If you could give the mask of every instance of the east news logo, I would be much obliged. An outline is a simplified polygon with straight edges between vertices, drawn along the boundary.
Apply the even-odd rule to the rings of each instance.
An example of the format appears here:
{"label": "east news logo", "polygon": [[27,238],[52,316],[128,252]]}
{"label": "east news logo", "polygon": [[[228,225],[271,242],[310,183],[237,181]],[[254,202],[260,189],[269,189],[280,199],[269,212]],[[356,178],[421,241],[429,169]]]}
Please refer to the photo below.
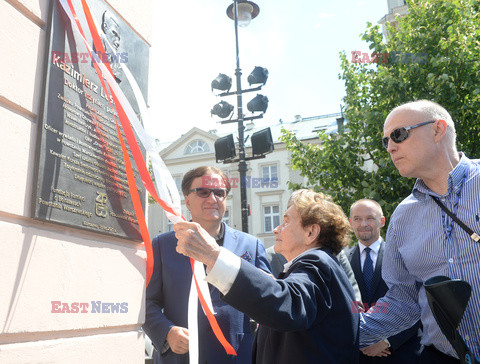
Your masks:
{"label": "east news logo", "polygon": [[128,303],[124,302],[118,303],[97,301],[85,302],[73,302],[71,303],[59,301],[51,301],[52,308],[51,313],[128,313]]}

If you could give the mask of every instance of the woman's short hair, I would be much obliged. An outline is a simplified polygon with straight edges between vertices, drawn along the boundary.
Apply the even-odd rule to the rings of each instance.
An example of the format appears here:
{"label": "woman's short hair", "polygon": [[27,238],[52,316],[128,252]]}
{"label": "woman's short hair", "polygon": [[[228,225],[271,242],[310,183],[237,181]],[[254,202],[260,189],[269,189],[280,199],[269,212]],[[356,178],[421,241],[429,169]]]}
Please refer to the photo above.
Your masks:
{"label": "woman's short hair", "polygon": [[320,226],[320,233],[318,239],[319,246],[330,248],[333,254],[337,255],[350,241],[352,231],[348,220],[344,212],[340,206],[334,203],[331,196],[305,189],[294,191],[289,200],[288,207],[294,205],[297,209],[301,217],[301,221],[302,227],[304,227],[316,224]]}
{"label": "woman's short hair", "polygon": [[[217,174],[221,177],[225,187],[229,193],[231,189],[231,186],[228,178],[225,173],[221,170],[215,167],[211,166],[201,166],[194,169],[188,171],[184,176],[181,185],[182,193],[187,196],[191,188],[194,179],[200,177],[211,174]],[[218,186],[213,186],[213,182],[211,188],[218,188]]]}

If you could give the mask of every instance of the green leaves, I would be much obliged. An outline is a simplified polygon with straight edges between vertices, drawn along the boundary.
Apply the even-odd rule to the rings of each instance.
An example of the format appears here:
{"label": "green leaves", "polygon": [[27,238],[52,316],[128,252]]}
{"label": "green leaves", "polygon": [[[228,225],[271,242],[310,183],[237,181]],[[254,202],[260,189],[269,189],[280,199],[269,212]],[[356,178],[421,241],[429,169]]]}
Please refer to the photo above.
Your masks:
{"label": "green leaves", "polygon": [[480,158],[480,3],[475,0],[420,0],[409,2],[409,12],[405,17],[399,18],[397,27],[389,27],[390,38],[385,42],[378,25],[367,24],[366,31],[361,37],[372,52],[390,53],[389,62],[374,64],[350,63],[351,55],[344,52],[340,54],[342,72],[339,76],[345,83],[346,96],[344,100],[346,106],[345,115],[348,121],[346,133],[333,135],[318,134],[321,142],[317,145],[307,145],[297,140],[293,134],[284,131],[283,138],[292,156],[292,167],[300,171],[309,181],[309,187],[331,194],[347,213],[355,200],[365,197],[373,198],[383,206],[387,219],[400,201],[410,193],[414,180],[400,177],[388,154],[381,144],[384,120],[390,111],[399,104],[418,99],[429,99],[437,102],[447,109],[456,123],[458,147],[472,158]]}

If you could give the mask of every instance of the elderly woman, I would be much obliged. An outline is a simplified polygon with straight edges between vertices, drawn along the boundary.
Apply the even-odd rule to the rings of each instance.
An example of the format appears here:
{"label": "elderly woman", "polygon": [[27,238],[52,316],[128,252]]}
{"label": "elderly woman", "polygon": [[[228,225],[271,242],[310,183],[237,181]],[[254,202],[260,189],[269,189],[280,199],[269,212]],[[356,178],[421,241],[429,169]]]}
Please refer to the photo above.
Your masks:
{"label": "elderly woman", "polygon": [[274,230],[276,237],[275,251],[283,254],[288,261],[283,272],[276,280],[219,246],[195,223],[179,223],[174,226],[178,240],[177,251],[205,263],[207,267],[207,280],[223,293],[223,300],[260,323],[253,347],[252,362],[261,364],[274,363],[358,363],[358,344],[359,314],[352,312],[352,303],[355,299],[351,285],[335,256],[348,243],[351,230],[344,212],[328,196],[308,190],[298,190],[292,194],[281,225]]}

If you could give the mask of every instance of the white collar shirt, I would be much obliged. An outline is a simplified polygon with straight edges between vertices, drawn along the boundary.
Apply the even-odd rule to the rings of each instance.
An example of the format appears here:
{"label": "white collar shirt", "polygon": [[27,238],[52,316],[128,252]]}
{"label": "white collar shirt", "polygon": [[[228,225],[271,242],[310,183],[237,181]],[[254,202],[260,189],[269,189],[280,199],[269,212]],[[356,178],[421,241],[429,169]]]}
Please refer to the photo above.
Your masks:
{"label": "white collar shirt", "polygon": [[[373,267],[375,268],[376,267],[376,263],[381,244],[382,239],[380,236],[379,238],[376,242],[372,243],[369,247],[371,249],[370,254],[370,256],[373,262]],[[367,246],[363,244],[359,241],[358,244],[360,252],[360,259],[362,271],[363,271],[363,268],[366,257],[366,254],[365,249]]]}

